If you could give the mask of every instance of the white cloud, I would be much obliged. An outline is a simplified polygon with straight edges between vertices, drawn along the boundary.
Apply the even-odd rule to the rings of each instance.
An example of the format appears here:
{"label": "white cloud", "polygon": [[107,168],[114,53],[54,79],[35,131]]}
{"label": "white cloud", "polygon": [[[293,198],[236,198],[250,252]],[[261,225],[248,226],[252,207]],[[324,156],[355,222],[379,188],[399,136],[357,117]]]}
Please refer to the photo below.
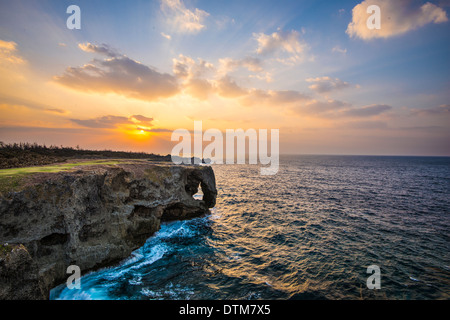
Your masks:
{"label": "white cloud", "polygon": [[[200,100],[206,100],[214,95],[229,99],[233,99],[242,105],[253,108],[262,106],[290,110],[302,116],[309,116],[328,119],[339,118],[372,118],[391,110],[392,106],[382,105],[373,105],[356,107],[347,102],[329,99],[323,100],[317,100],[310,96],[295,90],[264,90],[253,88],[245,88],[238,84],[235,79],[229,76],[228,72],[241,67],[256,71],[262,70],[259,59],[252,59],[248,58],[239,60],[229,58],[219,59],[220,66],[216,68],[212,64],[201,59],[196,60],[180,54],[177,59],[173,59],[173,73],[181,80],[184,93]],[[320,94],[351,87],[358,87],[340,79],[325,76],[323,77],[305,79],[312,84],[308,88]],[[259,76],[263,79],[271,76],[260,72],[252,77]]]}
{"label": "white cloud", "polygon": [[210,73],[214,73],[216,70],[213,64],[202,59],[198,59],[198,62],[191,58],[187,56],[180,54],[178,58],[172,59],[173,63],[173,71],[176,76],[180,78],[186,79],[199,78],[204,76]]}
{"label": "white cloud", "polygon": [[324,101],[312,100],[306,100],[305,103],[294,106],[294,111],[301,115],[307,115],[329,119],[352,118],[370,118],[378,116],[394,108],[388,105],[381,105],[377,104],[359,107],[356,107],[347,102],[329,99]]}
{"label": "white cloud", "polygon": [[327,76],[323,76],[325,77],[310,78],[306,79],[306,81],[312,83],[308,88],[319,93],[325,93],[346,88],[348,88],[351,86],[349,83],[337,78],[331,78]]}
{"label": "white cloud", "polygon": [[171,35],[166,34],[163,32],[161,32],[161,36],[162,36],[167,39],[170,40],[171,40]]}
{"label": "white cloud", "polygon": [[187,78],[189,77],[191,72],[190,71],[191,66],[195,64],[195,61],[189,57],[183,56],[185,55],[180,54],[178,59],[174,58],[173,60],[172,58],[173,64],[173,73],[178,77],[183,78]]}
{"label": "white cloud", "polygon": [[358,117],[356,118],[365,117],[369,117],[378,115],[383,113],[392,109],[392,107],[388,105],[384,105],[374,104],[376,105],[371,105],[358,108],[354,108],[347,110],[345,110],[342,114],[342,116],[347,117]]}
{"label": "white cloud", "polygon": [[215,80],[205,79],[209,75],[216,75],[216,69],[213,64],[201,59],[195,60],[187,56],[180,54],[178,58],[173,58],[173,72],[177,78],[179,78],[182,82],[182,87],[184,92],[200,100],[207,100],[211,93],[216,92]]}
{"label": "white cloud", "polygon": [[229,73],[238,68],[245,68],[253,72],[262,72],[263,70],[262,66],[262,62],[259,58],[247,57],[246,58],[240,59],[235,59],[229,58],[219,59],[220,67],[219,66],[220,73],[225,74]]}
{"label": "white cloud", "polygon": [[335,52],[340,53],[345,55],[347,53],[347,49],[345,48],[343,49],[338,46],[336,46],[332,48],[332,50],[333,54]]}
{"label": "white cloud", "polygon": [[287,64],[296,63],[302,61],[307,47],[306,43],[300,39],[300,33],[295,30],[289,32],[281,30],[279,30],[269,35],[262,33],[254,33],[253,35],[258,43],[257,53],[264,56],[273,55],[283,53],[286,55],[284,56],[278,57],[278,61],[289,63]]}
{"label": "white cloud", "polygon": [[215,21],[216,25],[220,31],[221,30],[222,30],[229,26],[235,25],[236,23],[235,19],[231,18],[227,16],[221,16],[223,17],[218,17]]}
{"label": "white cloud", "polygon": [[[405,33],[423,26],[430,23],[442,23],[448,21],[447,13],[441,8],[429,2],[419,6],[416,1],[410,0],[365,0],[353,8],[352,15],[352,20],[349,24],[346,33],[351,37],[357,37],[366,40],[374,38],[387,38]],[[366,10],[369,5],[379,5],[381,13],[381,29],[374,29],[372,30],[367,27],[367,20],[370,16]]]}
{"label": "white cloud", "polygon": [[311,97],[294,90],[265,90],[253,89],[249,90],[247,95],[241,99],[241,103],[246,106],[257,106],[266,105],[274,107],[282,107],[288,105],[297,105],[306,103],[311,100]]}
{"label": "white cloud", "polygon": [[251,75],[249,75],[249,79],[250,78],[261,80],[266,82],[269,83],[273,82],[272,74],[268,72],[264,72],[266,73]]}
{"label": "white cloud", "polygon": [[209,13],[200,9],[196,8],[193,10],[186,8],[185,4],[180,0],[161,0],[161,10],[166,15],[167,21],[172,27],[174,32],[185,33],[197,33],[205,28],[204,19],[209,16]]}

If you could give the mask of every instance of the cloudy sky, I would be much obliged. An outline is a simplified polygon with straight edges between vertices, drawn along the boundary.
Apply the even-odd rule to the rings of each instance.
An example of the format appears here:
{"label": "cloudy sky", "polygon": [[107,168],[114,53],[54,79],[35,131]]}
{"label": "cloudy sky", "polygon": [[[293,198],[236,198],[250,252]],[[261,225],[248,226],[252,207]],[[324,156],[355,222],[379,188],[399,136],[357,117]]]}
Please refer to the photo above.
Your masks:
{"label": "cloudy sky", "polygon": [[[382,0],[350,1],[248,0],[58,1],[28,0],[0,1],[0,142],[33,142],[89,148],[170,153],[175,143],[170,141],[172,131],[179,128],[193,130],[194,120],[203,120],[203,129],[280,129],[280,153],[303,154],[445,155],[450,155],[450,1]],[[67,6],[77,4],[81,10],[81,30],[71,30],[66,27]],[[374,4],[381,8],[381,30],[367,29],[367,7]]]}

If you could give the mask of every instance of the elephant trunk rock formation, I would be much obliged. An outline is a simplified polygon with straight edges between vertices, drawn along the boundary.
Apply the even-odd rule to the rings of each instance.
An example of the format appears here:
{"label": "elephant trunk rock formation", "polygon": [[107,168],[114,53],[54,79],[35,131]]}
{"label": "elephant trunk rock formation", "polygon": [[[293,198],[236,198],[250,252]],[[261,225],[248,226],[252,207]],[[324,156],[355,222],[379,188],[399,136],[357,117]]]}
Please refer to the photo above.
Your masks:
{"label": "elephant trunk rock formation", "polygon": [[[215,205],[217,193],[214,172],[210,166],[179,166],[168,164],[152,164],[141,162],[120,164],[112,166],[102,165],[83,168],[74,172],[42,173],[34,175],[32,181],[22,191],[0,196],[0,299],[48,299],[50,290],[57,285],[65,282],[68,276],[66,272],[69,265],[78,265],[83,273],[113,264],[129,256],[132,251],[142,246],[149,237],[159,230],[161,221],[188,219],[206,214]],[[202,201],[193,198],[200,186],[204,194]]]}

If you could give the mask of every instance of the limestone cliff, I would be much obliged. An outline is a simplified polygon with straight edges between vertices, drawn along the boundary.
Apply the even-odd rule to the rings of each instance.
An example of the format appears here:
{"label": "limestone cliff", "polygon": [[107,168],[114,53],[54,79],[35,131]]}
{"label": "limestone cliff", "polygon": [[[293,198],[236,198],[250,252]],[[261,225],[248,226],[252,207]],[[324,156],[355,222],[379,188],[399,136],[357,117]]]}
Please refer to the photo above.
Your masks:
{"label": "limestone cliff", "polygon": [[[18,192],[13,192],[0,197],[0,299],[48,299],[50,289],[59,284],[65,282],[68,276],[66,272],[68,265],[78,265],[83,273],[117,262],[129,256],[131,252],[144,244],[147,238],[159,230],[161,221],[190,218],[208,213],[215,204],[217,194],[214,173],[211,167],[201,166],[177,166],[169,164],[153,164],[137,162],[86,167],[70,172],[35,174],[26,187]],[[193,195],[197,193],[200,185],[204,195],[202,200],[194,200]]]}

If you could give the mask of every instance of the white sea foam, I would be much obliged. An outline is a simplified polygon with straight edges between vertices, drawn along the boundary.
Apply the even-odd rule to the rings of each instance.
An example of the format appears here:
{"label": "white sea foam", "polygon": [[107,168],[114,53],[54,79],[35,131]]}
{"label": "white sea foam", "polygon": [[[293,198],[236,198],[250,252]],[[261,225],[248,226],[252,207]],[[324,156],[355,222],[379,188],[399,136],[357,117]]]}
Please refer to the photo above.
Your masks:
{"label": "white sea foam", "polygon": [[132,285],[141,285],[142,283],[142,277],[138,276],[134,278],[129,280],[129,283]]}
{"label": "white sea foam", "polygon": [[118,267],[109,269],[107,274],[105,274],[105,278],[112,280],[116,279],[124,275],[133,270],[137,270],[144,266],[152,264],[163,257],[168,250],[164,244],[159,244],[151,247],[150,252],[146,253],[143,252],[142,248],[137,252],[135,252],[133,257],[126,261]]}
{"label": "white sea foam", "polygon": [[172,283],[170,283],[164,287],[156,291],[148,288],[144,288],[140,291],[142,295],[152,299],[164,299],[168,298],[173,299],[184,299],[189,300],[190,296],[194,294],[194,291],[189,287],[184,287],[179,285],[175,285]]}

